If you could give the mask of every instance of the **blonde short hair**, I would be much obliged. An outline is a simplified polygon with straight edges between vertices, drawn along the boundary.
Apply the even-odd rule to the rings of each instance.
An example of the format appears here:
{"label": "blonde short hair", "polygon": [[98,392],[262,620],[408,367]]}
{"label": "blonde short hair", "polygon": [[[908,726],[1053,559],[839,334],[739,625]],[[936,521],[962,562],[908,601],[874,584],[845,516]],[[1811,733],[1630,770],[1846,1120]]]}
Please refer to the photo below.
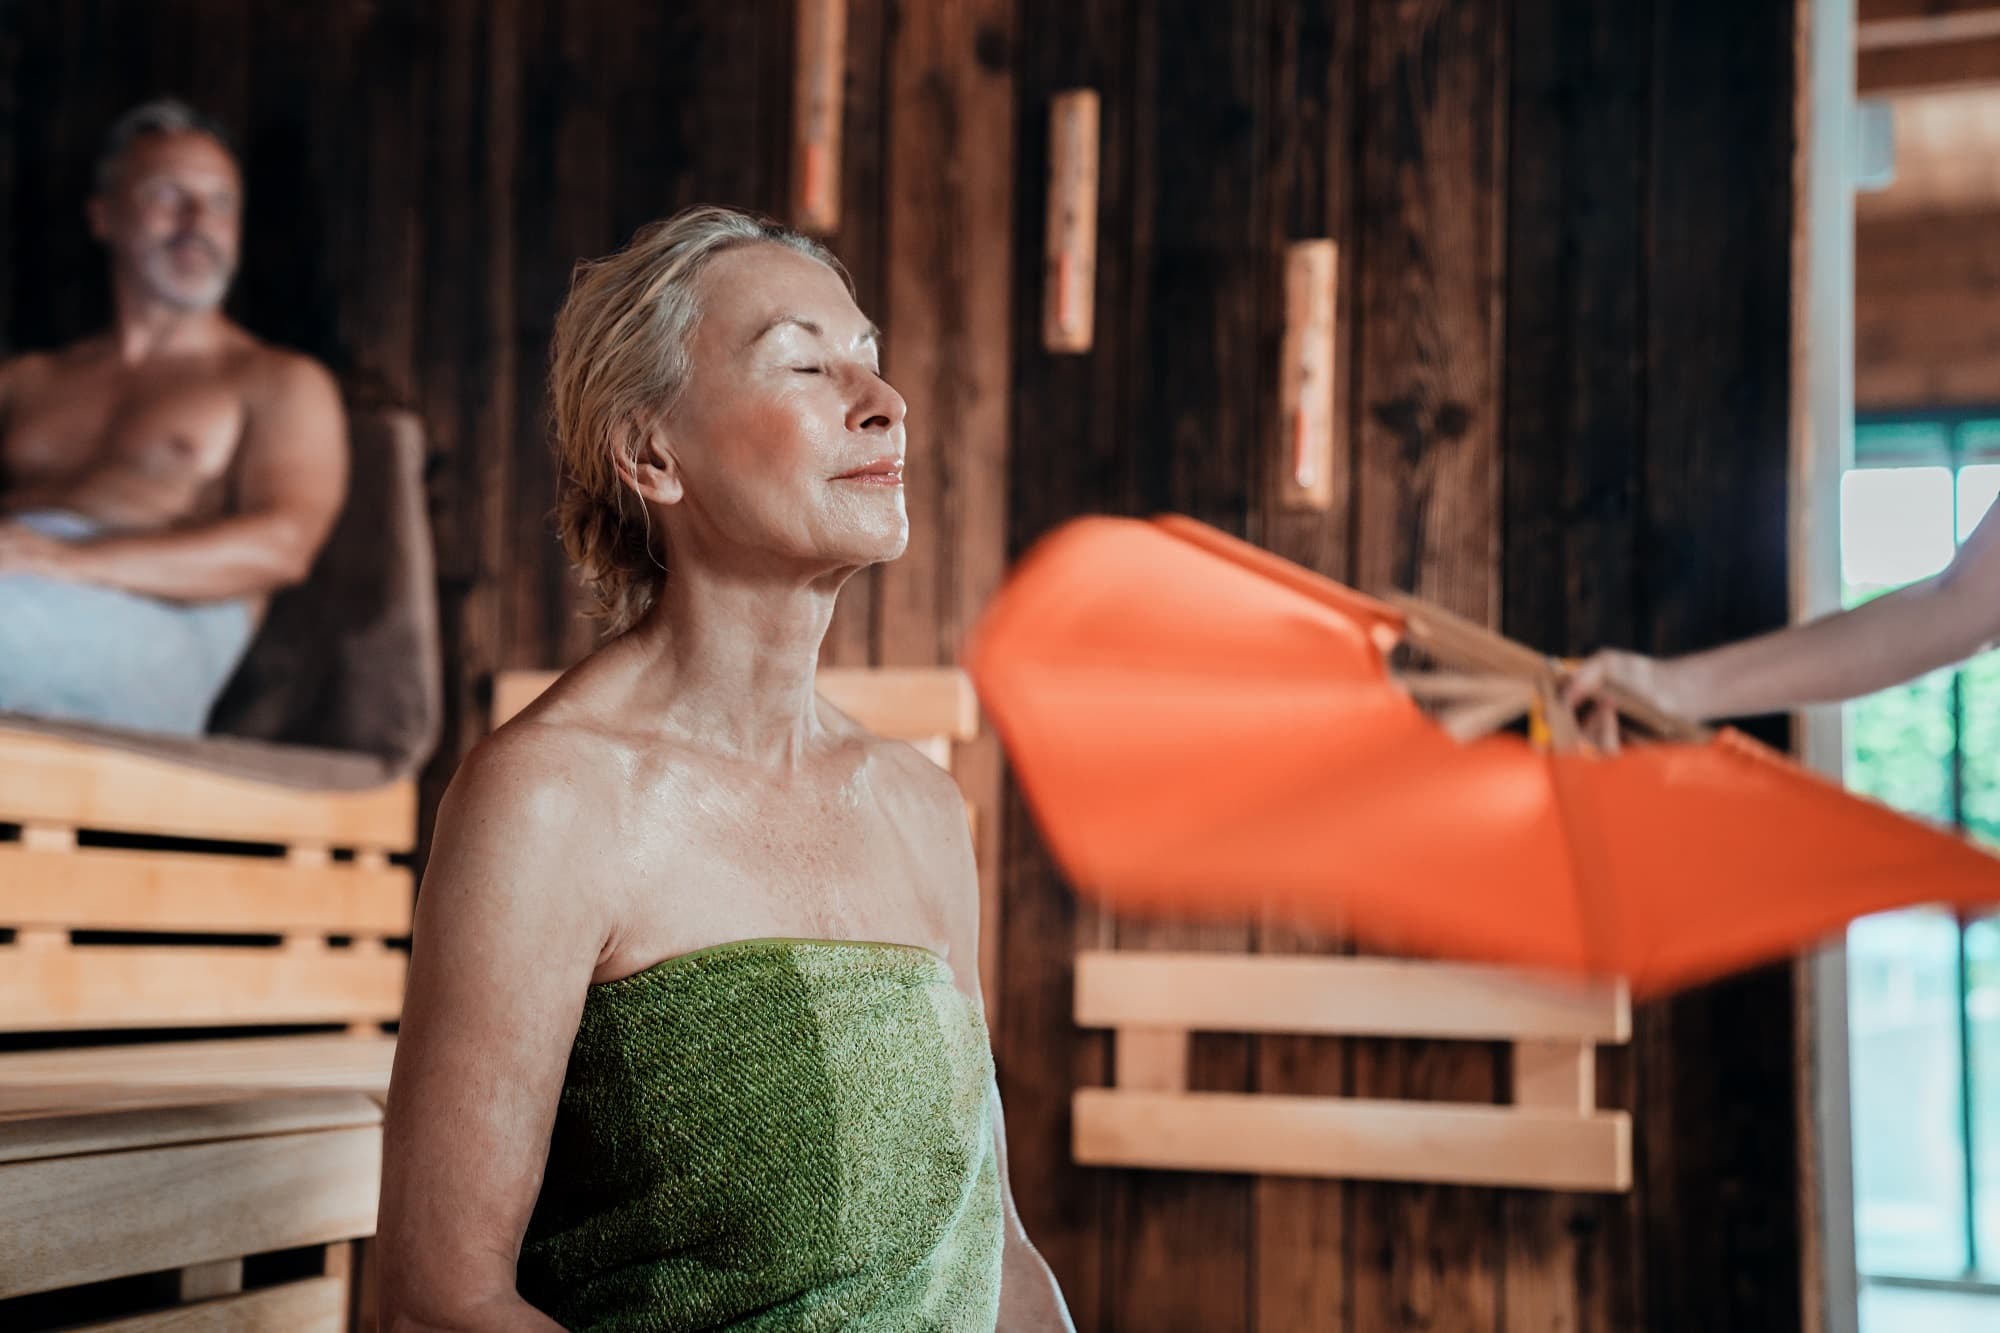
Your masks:
{"label": "blonde short hair", "polygon": [[691,338],[702,314],[697,299],[699,276],[713,258],[729,250],[759,242],[783,245],[827,265],[853,288],[845,270],[823,245],[772,219],[718,206],[697,206],[642,228],[624,248],[608,257],[579,264],[554,328],[549,386],[558,474],[556,524],[563,546],[592,594],[607,635],[626,631],[652,607],[665,571],[645,505],[619,477],[618,463],[633,467],[645,428],[673,405],[689,380]]}

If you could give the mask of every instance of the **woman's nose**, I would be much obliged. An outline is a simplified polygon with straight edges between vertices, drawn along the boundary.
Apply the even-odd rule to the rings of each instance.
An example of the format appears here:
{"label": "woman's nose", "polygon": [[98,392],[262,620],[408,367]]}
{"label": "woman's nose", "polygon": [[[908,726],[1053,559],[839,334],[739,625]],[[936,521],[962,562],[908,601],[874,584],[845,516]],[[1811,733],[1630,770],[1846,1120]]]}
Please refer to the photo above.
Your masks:
{"label": "woman's nose", "polygon": [[889,431],[902,424],[907,413],[907,405],[901,395],[877,374],[869,373],[849,410],[847,427],[854,431]]}

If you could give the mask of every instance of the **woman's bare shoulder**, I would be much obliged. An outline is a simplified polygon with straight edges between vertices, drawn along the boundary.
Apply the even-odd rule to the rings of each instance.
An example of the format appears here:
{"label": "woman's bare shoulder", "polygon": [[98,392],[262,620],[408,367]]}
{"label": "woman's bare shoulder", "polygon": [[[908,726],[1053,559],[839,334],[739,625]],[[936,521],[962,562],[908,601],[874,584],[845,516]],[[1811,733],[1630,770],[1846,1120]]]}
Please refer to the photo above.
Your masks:
{"label": "woman's bare shoulder", "polygon": [[523,715],[479,742],[461,763],[448,787],[444,802],[449,812],[462,819],[468,816],[499,817],[523,823],[523,831],[562,826],[599,803],[610,783],[608,770],[616,766],[615,745],[595,731]]}
{"label": "woman's bare shoulder", "polygon": [[442,888],[450,900],[465,898],[488,910],[517,895],[530,918],[539,913],[533,904],[558,883],[572,908],[601,897],[620,864],[621,821],[627,801],[620,775],[625,768],[616,744],[592,731],[524,718],[509,723],[477,745],[456,771],[441,803],[424,889]]}

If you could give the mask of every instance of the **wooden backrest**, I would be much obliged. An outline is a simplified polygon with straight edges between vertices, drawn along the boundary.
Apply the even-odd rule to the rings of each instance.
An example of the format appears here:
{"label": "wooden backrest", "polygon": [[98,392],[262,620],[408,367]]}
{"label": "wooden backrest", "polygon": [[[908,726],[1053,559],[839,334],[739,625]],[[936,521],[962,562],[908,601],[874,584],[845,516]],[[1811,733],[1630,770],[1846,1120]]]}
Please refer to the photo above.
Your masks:
{"label": "wooden backrest", "polygon": [[[275,1024],[341,1023],[364,1028],[398,1017],[405,959],[386,944],[408,934],[413,902],[412,872],[389,859],[415,846],[417,793],[410,782],[357,792],[311,792],[203,771],[155,757],[37,733],[0,729],[0,827],[0,860],[0,928],[14,932],[0,954],[0,1032]],[[75,938],[79,931],[146,933],[140,941],[94,942]],[[173,936],[242,937],[178,944]]]}
{"label": "wooden backrest", "polygon": [[[976,738],[979,728],[979,708],[969,678],[957,668],[822,668],[816,676],[819,695],[876,733],[911,743],[947,770],[951,769],[951,745]],[[493,720],[496,727],[518,714],[556,679],[560,672],[502,672],[495,678]]]}
{"label": "wooden backrest", "polygon": [[350,418],[351,462],[347,500],[306,581],[276,593],[256,635],[209,717],[209,731],[218,734],[374,756],[389,777],[414,773],[431,754],[440,731],[444,701],[434,552],[424,475],[427,449],[422,422],[404,410],[363,410]]}
{"label": "wooden backrest", "polygon": [[[1595,1047],[1631,1039],[1631,1000],[1622,984],[1567,984],[1506,968],[1378,958],[1131,952],[1083,952],[1076,962],[1075,1017],[1079,1026],[1115,1029],[1115,1088],[1078,1090],[1074,1106],[1074,1157],[1089,1165],[1430,1182],[1568,1190],[1624,1191],[1632,1185],[1630,1116],[1596,1108]],[[1188,1092],[1188,1043],[1193,1031],[1506,1042],[1513,1054],[1513,1096],[1506,1106]]]}

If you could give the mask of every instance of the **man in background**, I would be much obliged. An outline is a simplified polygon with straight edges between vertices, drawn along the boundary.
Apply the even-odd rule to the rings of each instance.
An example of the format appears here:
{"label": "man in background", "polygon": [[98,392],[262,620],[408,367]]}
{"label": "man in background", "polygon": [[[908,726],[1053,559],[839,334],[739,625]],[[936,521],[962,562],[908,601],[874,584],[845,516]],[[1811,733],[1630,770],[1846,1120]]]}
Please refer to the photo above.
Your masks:
{"label": "man in background", "polygon": [[112,127],[98,162],[87,222],[109,256],[114,307],[109,329],[70,346],[0,362],[0,710],[182,734],[199,733],[275,590],[305,579],[341,508],[347,481],[347,433],[337,388],[324,366],[259,341],[220,310],[237,266],[243,189],[240,167],[215,124],[179,102],[159,101],[131,110]]}

